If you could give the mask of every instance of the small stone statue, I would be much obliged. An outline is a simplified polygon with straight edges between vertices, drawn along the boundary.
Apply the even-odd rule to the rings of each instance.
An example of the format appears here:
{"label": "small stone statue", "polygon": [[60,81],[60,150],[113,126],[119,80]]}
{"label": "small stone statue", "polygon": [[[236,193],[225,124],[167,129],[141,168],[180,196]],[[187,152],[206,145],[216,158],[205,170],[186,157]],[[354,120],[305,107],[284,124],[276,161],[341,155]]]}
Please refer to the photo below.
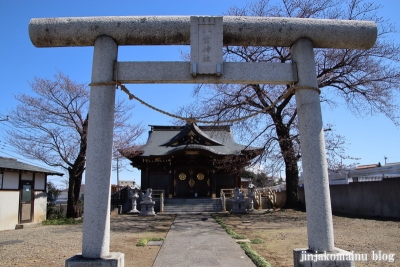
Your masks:
{"label": "small stone statue", "polygon": [[149,187],[144,195],[143,193],[142,199],[143,199],[140,203],[141,207],[141,211],[140,211],[139,215],[144,216],[155,216],[154,207],[155,203],[156,202],[152,201],[152,189],[150,188]]}
{"label": "small stone statue", "polygon": [[244,201],[244,197],[245,197],[243,192],[240,192],[239,195],[239,199],[240,201]]}
{"label": "small stone statue", "polygon": [[238,200],[242,201],[244,200],[244,196],[243,192],[240,191],[239,188],[235,187],[234,192],[234,200]]}
{"label": "small stone statue", "polygon": [[151,202],[152,200],[152,195],[151,197],[152,191],[151,187],[150,189],[149,187],[146,191],[146,192],[143,196],[143,201],[147,202]]}
{"label": "small stone statue", "polygon": [[239,188],[235,187],[234,192],[233,207],[231,211],[231,213],[246,213],[245,201],[243,192],[240,192]]}
{"label": "small stone statue", "polygon": [[240,191],[238,187],[235,187],[234,192],[234,200],[238,200],[239,199]]}

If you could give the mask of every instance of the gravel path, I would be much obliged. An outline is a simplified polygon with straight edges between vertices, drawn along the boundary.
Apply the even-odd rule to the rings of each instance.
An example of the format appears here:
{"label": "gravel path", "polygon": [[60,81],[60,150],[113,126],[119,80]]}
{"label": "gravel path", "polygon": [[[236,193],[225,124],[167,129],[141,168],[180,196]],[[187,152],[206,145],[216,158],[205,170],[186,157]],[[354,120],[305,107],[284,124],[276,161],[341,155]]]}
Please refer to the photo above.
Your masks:
{"label": "gravel path", "polygon": [[44,226],[36,228],[32,228],[17,230],[4,231],[0,232],[0,250],[1,266],[61,266],[65,265],[65,260],[73,255],[81,252],[82,225],[60,226]]}

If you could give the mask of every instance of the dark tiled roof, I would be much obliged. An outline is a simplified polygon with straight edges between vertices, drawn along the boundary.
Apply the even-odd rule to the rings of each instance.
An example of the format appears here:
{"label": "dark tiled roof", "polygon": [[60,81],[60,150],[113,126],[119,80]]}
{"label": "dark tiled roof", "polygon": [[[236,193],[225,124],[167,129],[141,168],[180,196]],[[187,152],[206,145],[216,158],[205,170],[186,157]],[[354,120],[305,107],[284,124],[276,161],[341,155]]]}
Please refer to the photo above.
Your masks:
{"label": "dark tiled roof", "polygon": [[[193,129],[198,129],[201,136],[205,141],[209,141],[207,145],[192,143],[181,145],[172,145],[179,138],[184,137],[183,133],[187,132],[187,128],[191,125],[186,126],[151,126],[152,130],[150,131],[147,143],[139,149],[144,153],[139,153],[139,157],[158,156],[164,156],[181,150],[196,149],[205,150],[220,155],[225,155],[240,154],[244,151],[249,151],[260,150],[260,148],[250,147],[236,143],[234,140],[232,133],[229,126],[197,126]],[[123,150],[122,154],[130,158]]]}
{"label": "dark tiled roof", "polygon": [[45,173],[51,175],[58,175],[62,177],[63,173],[57,172],[43,168],[28,164],[24,163],[12,158],[0,157],[0,169],[11,170],[24,171],[28,171],[41,173]]}
{"label": "dark tiled roof", "polygon": [[175,146],[185,145],[191,142],[200,145],[209,146],[213,145],[215,146],[219,146],[224,145],[217,141],[212,139],[205,133],[196,125],[196,124],[192,123],[187,125],[175,136],[166,143],[161,145],[164,146],[170,146],[177,147]]}

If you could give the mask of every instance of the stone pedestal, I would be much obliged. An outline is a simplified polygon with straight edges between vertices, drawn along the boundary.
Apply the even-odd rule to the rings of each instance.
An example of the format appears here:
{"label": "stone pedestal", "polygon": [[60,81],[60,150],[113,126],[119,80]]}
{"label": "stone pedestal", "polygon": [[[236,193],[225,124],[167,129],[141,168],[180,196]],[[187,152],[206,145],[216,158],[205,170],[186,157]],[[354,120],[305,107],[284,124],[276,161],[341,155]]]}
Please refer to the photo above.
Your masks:
{"label": "stone pedestal", "polygon": [[252,211],[254,210],[255,193],[255,185],[253,184],[251,180],[250,181],[250,182],[248,186],[248,195],[249,209],[247,210]]}
{"label": "stone pedestal", "polygon": [[141,210],[139,214],[141,216],[155,216],[156,214],[154,210],[155,201],[146,202],[148,201],[143,201],[139,204],[141,204]]}
{"label": "stone pedestal", "polygon": [[137,207],[137,198],[139,197],[136,192],[131,196],[132,204],[132,209],[126,213],[131,214],[138,214],[139,212],[136,207]]}
{"label": "stone pedestal", "polygon": [[231,213],[236,214],[242,214],[247,213],[246,209],[245,200],[234,200],[233,203],[233,207]]}
{"label": "stone pedestal", "polygon": [[252,211],[254,210],[254,202],[253,197],[249,197],[248,199],[249,203],[249,209],[247,210]]}
{"label": "stone pedestal", "polygon": [[107,257],[99,258],[95,259],[89,258],[85,258],[80,254],[74,256],[66,260],[65,265],[67,267],[124,267],[124,254],[119,252],[111,252],[109,256]]}
{"label": "stone pedestal", "polygon": [[314,253],[304,248],[294,249],[293,253],[294,261],[294,266],[297,267],[341,267],[355,267],[355,261],[354,263],[355,256],[354,254],[344,250],[336,248],[331,252],[318,253]]}

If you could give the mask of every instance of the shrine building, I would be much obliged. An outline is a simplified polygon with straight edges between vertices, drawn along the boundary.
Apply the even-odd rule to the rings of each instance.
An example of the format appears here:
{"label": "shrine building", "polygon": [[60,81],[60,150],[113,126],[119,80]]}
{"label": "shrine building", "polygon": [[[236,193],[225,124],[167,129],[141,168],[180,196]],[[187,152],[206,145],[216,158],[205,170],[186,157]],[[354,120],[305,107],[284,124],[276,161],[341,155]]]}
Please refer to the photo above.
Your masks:
{"label": "shrine building", "polygon": [[219,197],[221,189],[240,187],[240,174],[244,167],[248,166],[253,158],[261,154],[264,149],[242,145],[235,142],[229,125],[219,126],[198,126],[194,123],[189,123],[184,126],[151,126],[147,142],[144,146],[125,149],[120,151],[122,155],[131,161],[131,165],[141,171],[141,185],[142,189],[164,190],[165,194],[168,198],[192,198],[196,197],[211,198]]}

